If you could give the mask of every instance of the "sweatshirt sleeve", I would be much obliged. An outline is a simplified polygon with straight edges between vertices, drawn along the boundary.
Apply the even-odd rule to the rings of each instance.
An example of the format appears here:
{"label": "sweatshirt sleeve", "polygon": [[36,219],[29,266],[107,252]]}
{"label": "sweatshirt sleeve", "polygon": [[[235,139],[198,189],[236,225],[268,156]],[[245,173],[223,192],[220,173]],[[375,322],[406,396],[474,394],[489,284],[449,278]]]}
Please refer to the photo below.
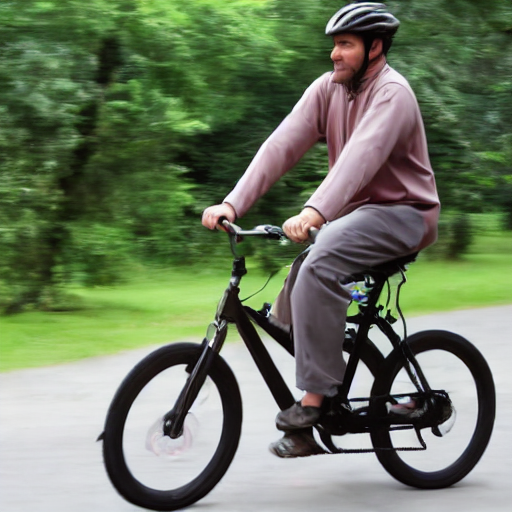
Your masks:
{"label": "sweatshirt sleeve", "polygon": [[292,111],[263,144],[240,180],[224,201],[232,205],[238,217],[242,217],[254,204],[261,197],[271,188],[273,184],[294,166],[301,158],[325,133],[326,93],[325,89],[328,77],[324,75],[310,85]]}
{"label": "sweatshirt sleeve", "polygon": [[354,197],[368,184],[386,162],[395,146],[406,142],[410,132],[415,124],[416,114],[418,108],[414,97],[402,84],[390,83],[382,87],[375,95],[372,102],[335,163],[326,177],[305,205],[315,208],[328,221],[335,219],[338,213],[349,204]]}

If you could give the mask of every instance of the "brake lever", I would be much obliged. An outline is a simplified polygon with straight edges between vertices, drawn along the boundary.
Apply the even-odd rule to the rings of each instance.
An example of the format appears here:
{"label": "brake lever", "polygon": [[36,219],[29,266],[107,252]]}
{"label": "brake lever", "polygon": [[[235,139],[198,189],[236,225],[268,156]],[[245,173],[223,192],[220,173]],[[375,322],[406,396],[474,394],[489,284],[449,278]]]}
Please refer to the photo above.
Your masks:
{"label": "brake lever", "polygon": [[287,238],[283,230],[277,226],[267,224],[265,225],[260,225],[255,228],[255,230],[267,232],[268,238],[276,240],[280,240],[285,239]]}

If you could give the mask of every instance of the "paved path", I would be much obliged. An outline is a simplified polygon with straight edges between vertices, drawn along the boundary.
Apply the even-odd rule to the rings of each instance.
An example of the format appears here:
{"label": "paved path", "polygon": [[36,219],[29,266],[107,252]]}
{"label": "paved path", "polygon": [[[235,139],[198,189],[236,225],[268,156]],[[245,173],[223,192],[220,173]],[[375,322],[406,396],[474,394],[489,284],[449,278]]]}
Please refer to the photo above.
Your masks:
{"label": "paved path", "polygon": [[[474,512],[484,510],[492,512],[511,511],[512,501],[512,305],[481,310],[472,310],[414,318],[409,321],[409,332],[432,328],[450,329],[471,339],[482,351],[492,367],[497,389],[498,409],[495,430],[489,447],[482,460],[469,476],[456,486],[438,491],[420,491],[408,488],[396,482],[381,468],[374,455],[325,456],[296,460],[279,460],[268,452],[267,445],[279,436],[273,426],[276,407],[242,344],[228,344],[223,353],[239,379],[245,407],[243,432],[239,450],[228,473],[214,491],[188,510],[238,512],[262,511],[327,512],[336,511],[393,512],[454,511]],[[125,512],[139,510],[119,497],[109,483],[102,464],[100,443],[94,441],[100,432],[109,402],[120,380],[150,348],[58,366],[0,374],[0,511],[5,512]],[[293,361],[279,348],[275,353],[279,365],[289,376],[293,376]]]}

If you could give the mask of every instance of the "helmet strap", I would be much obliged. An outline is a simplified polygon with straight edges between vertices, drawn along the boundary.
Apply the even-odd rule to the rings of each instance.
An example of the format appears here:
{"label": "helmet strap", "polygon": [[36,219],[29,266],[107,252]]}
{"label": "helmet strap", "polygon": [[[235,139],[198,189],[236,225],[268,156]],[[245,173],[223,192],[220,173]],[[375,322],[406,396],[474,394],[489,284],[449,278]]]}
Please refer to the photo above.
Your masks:
{"label": "helmet strap", "polygon": [[364,35],[363,40],[365,49],[365,53],[363,63],[361,67],[354,75],[350,81],[345,84],[349,98],[349,100],[353,100],[357,94],[364,81],[364,76],[367,70],[370,63],[369,56],[370,51],[375,37],[374,35]]}

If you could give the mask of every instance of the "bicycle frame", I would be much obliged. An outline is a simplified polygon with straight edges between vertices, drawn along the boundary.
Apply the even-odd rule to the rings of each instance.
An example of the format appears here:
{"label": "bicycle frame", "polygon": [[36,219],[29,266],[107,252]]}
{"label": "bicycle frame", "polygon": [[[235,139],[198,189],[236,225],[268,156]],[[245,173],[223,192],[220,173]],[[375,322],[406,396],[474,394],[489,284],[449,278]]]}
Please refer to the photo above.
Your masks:
{"label": "bicycle frame", "polygon": [[[234,324],[238,331],[279,408],[283,410],[293,405],[296,400],[273,361],[254,325],[256,323],[293,356],[294,352],[292,338],[272,325],[265,316],[243,304],[239,297],[241,279],[246,273],[245,258],[237,253],[236,245],[243,235],[263,234],[253,230],[248,232],[238,231],[229,232],[234,259],[230,281],[218,305],[214,322],[209,326],[207,334],[203,341],[203,351],[191,372],[187,383],[172,410],[165,415],[164,433],[173,439],[181,435],[184,419],[206,377],[209,363],[221,350],[226,337],[229,324]],[[429,393],[431,389],[417,362],[405,343],[394,330],[389,321],[381,316],[378,301],[389,276],[397,272],[402,272],[403,280],[401,284],[405,283],[404,264],[412,258],[405,258],[381,267],[381,272],[368,272],[357,277],[365,279],[370,277],[373,281],[368,303],[360,307],[360,313],[347,318],[347,323],[359,325],[357,331],[348,329],[345,335],[345,343],[350,345],[351,351],[342,385],[336,398],[338,404],[348,404],[348,395],[363,350],[369,351],[374,359],[383,362],[385,357],[367,337],[371,326],[376,325],[390,341],[394,349],[400,349],[404,359],[404,363],[410,378],[419,393]],[[347,419],[345,411],[341,410],[332,427],[335,433],[364,432],[376,425],[389,424],[389,420],[366,417],[362,420],[354,415],[355,421]],[[340,422],[343,426],[337,427]]]}
{"label": "bicycle frame", "polygon": [[[345,376],[336,396],[324,399],[318,419],[312,427],[284,433],[284,438],[271,445],[272,452],[282,458],[324,453],[337,454],[374,452],[384,468],[399,481],[417,488],[443,488],[458,482],[477,464],[489,441],[495,417],[495,390],[491,371],[482,355],[467,339],[447,331],[429,330],[406,336],[405,321],[399,306],[400,285],[405,281],[404,270],[410,256],[350,276],[351,282],[339,282],[359,304],[359,312],[347,318],[350,327],[338,335],[344,336],[343,351],[349,353]],[[279,239],[285,236],[280,228],[268,226],[247,233],[229,223],[222,225],[229,232],[234,258],[231,277],[202,343],[177,343],[158,348],[137,364],[121,383],[110,405],[102,435],[104,460],[110,479],[121,495],[134,504],[155,510],[176,510],[196,502],[212,490],[226,472],[236,452],[242,431],[242,399],[236,376],[221,353],[230,323],[235,325],[278,406],[282,409],[290,407],[295,401],[260,336],[258,325],[290,354],[294,355],[292,335],[274,324],[267,304],[260,312],[246,306],[239,296],[241,279],[247,272],[244,258],[237,254],[236,244],[246,233]],[[456,404],[463,413],[463,428],[455,430],[453,451],[448,443],[438,442],[435,436],[443,437],[454,427],[457,414],[450,397],[443,389],[431,390],[415,358],[420,360],[432,382],[444,382],[444,366],[438,359],[452,363],[457,374],[446,381]],[[372,447],[351,449],[338,447],[338,435],[365,433]],[[359,382],[359,360],[373,376],[370,390],[361,398],[355,397],[351,384]],[[381,353],[368,337],[369,328],[375,325],[388,338],[393,348],[389,354]],[[433,467],[429,456],[426,472],[422,456],[401,457],[397,452],[425,451],[429,442],[433,460],[439,456]],[[277,451],[277,447],[287,448],[300,441],[312,448],[307,452]],[[405,322],[402,340],[392,325],[399,316]],[[203,424],[205,436],[195,446],[193,429]],[[389,277],[402,273],[402,283],[394,288]],[[360,379],[363,386],[369,385],[368,379]],[[403,435],[394,430],[412,430]],[[208,390],[201,391],[207,379]],[[163,455],[157,462],[152,457]]]}

